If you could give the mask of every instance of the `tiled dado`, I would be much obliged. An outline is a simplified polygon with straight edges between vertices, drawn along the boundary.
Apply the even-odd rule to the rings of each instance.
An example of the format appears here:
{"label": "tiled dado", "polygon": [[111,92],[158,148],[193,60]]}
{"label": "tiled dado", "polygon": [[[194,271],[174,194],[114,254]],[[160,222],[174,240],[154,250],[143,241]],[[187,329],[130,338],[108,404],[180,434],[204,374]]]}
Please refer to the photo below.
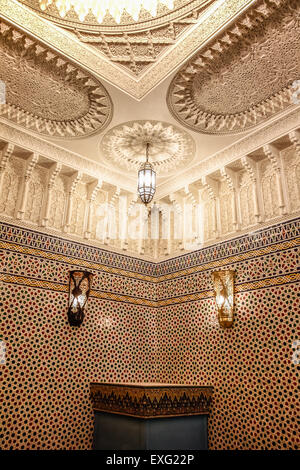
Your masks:
{"label": "tiled dado", "polygon": [[157,365],[157,381],[206,385],[211,385],[214,389],[213,401],[208,426],[208,435],[209,449],[222,450],[276,450],[299,449],[300,444],[299,431],[299,367],[293,361],[293,345],[299,338],[299,304],[300,286],[299,282],[263,287],[250,291],[240,292],[235,295],[235,318],[233,328],[224,331],[218,324],[213,299],[205,299],[166,306],[159,309],[157,315],[158,326],[159,361]]}
{"label": "tiled dado", "polygon": [[[209,449],[295,448],[299,447],[297,427],[297,372],[292,360],[292,343],[298,339],[299,283],[299,260],[298,256],[299,220],[292,220],[250,235],[207,248],[157,265],[83,245],[36,232],[2,224],[0,242],[0,301],[1,333],[6,343],[7,362],[0,370],[3,378],[0,417],[3,432],[0,449],[90,449],[92,444],[93,412],[90,400],[90,382],[138,383],[143,382],[174,383],[192,385],[213,385],[214,393],[209,423]],[[237,269],[236,299],[234,328],[223,331],[217,323],[210,273],[213,268],[230,267]],[[90,269],[96,276],[83,325],[78,329],[71,328],[67,323],[66,308],[68,297],[68,271],[74,268]]]}
{"label": "tiled dado", "polygon": [[47,288],[50,282],[52,290],[66,290],[69,282],[69,271],[77,269],[87,269],[95,274],[92,287],[93,287],[92,295],[99,295],[100,291],[103,298],[109,298],[109,295],[117,293],[127,295],[135,296],[140,299],[150,300],[154,300],[154,284],[151,279],[146,276],[140,275],[134,277],[133,273],[126,273],[126,271],[80,260],[73,260],[72,258],[59,256],[31,248],[30,249],[0,241],[0,260],[2,276],[2,280],[8,279],[9,276],[14,276],[16,283],[22,283],[26,278],[28,286],[37,283]]}
{"label": "tiled dado", "polygon": [[[99,250],[51,236],[45,236],[32,230],[25,231],[2,223],[0,242],[0,301],[1,337],[6,343],[6,362],[1,368],[0,449],[90,449],[92,444],[93,426],[93,412],[89,395],[90,381],[140,382],[155,381],[155,365],[157,361],[157,339],[156,310],[152,296],[154,283],[151,274],[151,264],[132,258]],[[93,286],[83,324],[80,328],[71,328],[67,319],[69,273],[70,269],[88,269],[95,274]]]}
{"label": "tiled dado", "polygon": [[[211,263],[233,262],[243,258],[236,258],[241,256],[248,257],[249,251],[252,257],[263,252],[258,250],[264,249],[268,252],[273,252],[280,248],[282,242],[297,239],[300,235],[300,219],[296,218],[289,221],[266,228],[217,244],[174,258],[158,263],[153,263],[137,258],[120,254],[50,235],[0,222],[0,238],[3,248],[10,247],[25,254],[31,253],[59,261],[63,261],[72,259],[72,263],[100,268],[111,273],[121,274],[151,281],[167,280],[167,276],[193,273],[196,268]],[[5,241],[11,245],[5,245]],[[32,249],[41,251],[30,251]]]}
{"label": "tiled dado", "polygon": [[[237,292],[285,282],[293,282],[297,276],[298,251],[300,228],[299,220],[297,219],[249,235],[185,255],[156,265],[140,260],[109,252],[79,244],[29,230],[21,229],[2,223],[0,245],[1,281],[67,292],[68,280],[68,273],[71,269],[84,268],[96,274],[91,295],[101,299],[107,299],[147,305],[153,307],[160,307],[174,303],[186,302],[212,296],[211,270],[229,267],[237,270],[236,287]],[[129,269],[124,268],[127,258]],[[149,271],[153,274],[144,274]]]}

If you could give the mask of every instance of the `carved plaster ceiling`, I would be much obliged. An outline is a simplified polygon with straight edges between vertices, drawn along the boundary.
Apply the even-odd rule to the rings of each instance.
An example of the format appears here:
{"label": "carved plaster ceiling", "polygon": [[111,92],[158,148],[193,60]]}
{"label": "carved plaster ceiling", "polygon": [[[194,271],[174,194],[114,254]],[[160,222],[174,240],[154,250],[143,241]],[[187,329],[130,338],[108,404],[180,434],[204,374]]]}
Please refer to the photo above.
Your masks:
{"label": "carved plaster ceiling", "polygon": [[183,168],[194,159],[195,151],[195,145],[193,139],[184,131],[168,123],[153,121],[140,121],[138,122],[129,122],[115,127],[109,130],[103,138],[101,144],[101,152],[104,156],[106,162],[115,165],[132,173],[136,173],[142,163],[146,158],[146,143],[150,142],[149,153],[149,160],[159,175],[163,176],[173,170]]}
{"label": "carved plaster ceiling", "polygon": [[145,11],[137,23],[125,18],[120,25],[114,24],[112,18],[107,18],[100,26],[93,17],[83,23],[75,22],[67,15],[65,19],[59,18],[57,10],[50,18],[48,9],[43,13],[37,6],[39,0],[0,0],[0,15],[46,43],[91,72],[100,79],[104,79],[137,100],[141,100],[165,79],[218,32],[237,17],[256,0],[194,0],[190,2],[183,0],[175,0],[175,10],[170,12],[165,6],[156,19],[148,18]]}
{"label": "carved plaster ceiling", "polygon": [[142,9],[138,21],[134,21],[131,16],[124,12],[121,18],[121,23],[117,24],[111,15],[107,14],[100,25],[91,12],[81,23],[72,8],[62,19],[54,3],[43,12],[39,7],[39,0],[19,0],[24,4],[37,11],[39,15],[71,31],[81,42],[90,46],[118,65],[125,68],[134,74],[139,75],[145,68],[154,63],[157,59],[166,49],[175,44],[182,33],[196,23],[199,15],[206,6],[214,0],[196,0],[192,1],[174,0],[174,8],[171,12],[164,4],[158,4],[158,15],[154,19],[147,10]]}
{"label": "carved plaster ceiling", "polygon": [[[156,136],[156,142],[150,150],[150,159],[158,173],[156,197],[164,197],[174,191],[178,186],[185,187],[195,176],[205,174],[211,157],[238,141],[240,132],[261,123],[261,130],[269,123],[285,119],[294,110],[290,105],[290,89],[285,93],[282,88],[290,86],[292,80],[299,79],[299,55],[295,53],[294,38],[299,42],[299,7],[295,0],[221,0],[186,2],[177,3],[185,14],[170,13],[157,19],[137,24],[89,24],[83,27],[58,24],[18,0],[0,0],[1,29],[0,78],[5,81],[8,102],[0,107],[0,121],[10,121],[9,125],[17,131],[21,125],[29,135],[38,131],[41,139],[73,153],[71,159],[83,160],[83,168],[91,168],[90,174],[128,192],[136,193],[136,171],[145,157],[145,148],[142,144],[149,135]],[[190,29],[180,34],[174,43],[166,46],[169,52],[161,51],[148,69],[135,76],[120,68],[109,55],[103,60],[103,54],[78,39],[78,35],[111,38],[123,37],[138,38],[140,34],[153,37],[186,21]],[[211,99],[214,112],[220,117],[219,122],[207,119],[202,126],[188,117],[190,106],[196,106],[177,85],[178,76],[183,81],[186,92],[194,86],[197,106],[209,107]],[[166,101],[168,88],[172,80],[169,97],[173,107],[171,115]],[[179,64],[184,67],[173,77],[171,73]],[[197,55],[185,66],[189,58],[198,50]],[[270,61],[271,54],[276,55],[276,60]],[[186,109],[179,103],[186,100]],[[248,118],[243,126],[243,116]],[[256,105],[252,113],[252,101]],[[271,121],[263,123],[271,115]],[[133,41],[132,47],[140,43]],[[157,137],[162,140],[159,147]],[[240,122],[235,115],[241,115]],[[274,96],[269,100],[270,91]],[[222,65],[222,73],[217,74]]]}
{"label": "carved plaster ceiling", "polygon": [[256,3],[229,28],[183,66],[174,78],[168,90],[168,106],[174,117],[183,125],[199,132],[210,133],[238,133],[263,122],[292,104],[293,82],[300,78],[300,57],[299,53],[300,31],[300,3],[296,0],[263,0]]}
{"label": "carved plaster ceiling", "polygon": [[100,24],[95,17],[90,11],[83,21],[79,20],[78,16],[73,9],[70,9],[62,19],[57,8],[54,3],[48,6],[45,11],[40,10],[39,0],[17,0],[37,11],[42,16],[58,24],[71,29],[77,29],[91,31],[99,30],[108,32],[133,31],[155,27],[168,23],[184,16],[192,11],[198,5],[207,3],[207,0],[191,0],[174,0],[174,8],[171,10],[163,4],[158,2],[157,14],[154,18],[149,12],[142,8],[140,12],[138,21],[135,21],[125,10],[122,15],[120,23],[117,23],[111,15],[107,13]]}
{"label": "carved plaster ceiling", "polygon": [[90,74],[80,68],[48,47],[27,35],[17,28],[0,20],[0,79],[6,84],[6,102],[0,105],[0,115],[26,128],[47,136],[60,137],[78,137],[91,134],[105,128],[110,122],[112,115],[112,102],[104,86]]}

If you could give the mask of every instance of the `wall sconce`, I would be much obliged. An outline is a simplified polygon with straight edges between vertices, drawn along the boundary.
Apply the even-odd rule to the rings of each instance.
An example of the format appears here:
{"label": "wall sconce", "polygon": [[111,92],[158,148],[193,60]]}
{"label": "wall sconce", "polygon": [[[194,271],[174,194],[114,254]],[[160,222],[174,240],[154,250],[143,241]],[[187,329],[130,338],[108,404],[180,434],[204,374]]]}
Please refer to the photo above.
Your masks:
{"label": "wall sconce", "polygon": [[92,282],[93,274],[89,272],[85,271],[70,271],[69,294],[69,300],[68,319],[71,326],[80,326],[83,321],[84,315],[84,309],[86,305],[90,292]]}
{"label": "wall sconce", "polygon": [[231,270],[222,270],[218,271],[214,271],[212,274],[214,290],[218,313],[218,320],[221,327],[225,328],[229,328],[232,326],[234,318],[234,283],[235,271]]}

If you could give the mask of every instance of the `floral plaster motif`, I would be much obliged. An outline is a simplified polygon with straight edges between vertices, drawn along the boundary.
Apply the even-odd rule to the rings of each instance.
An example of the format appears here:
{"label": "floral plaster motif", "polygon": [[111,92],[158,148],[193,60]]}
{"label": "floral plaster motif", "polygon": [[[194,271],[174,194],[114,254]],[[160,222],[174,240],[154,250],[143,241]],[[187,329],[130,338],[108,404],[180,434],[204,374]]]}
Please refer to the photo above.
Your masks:
{"label": "floral plaster motif", "polygon": [[43,11],[39,8],[39,0],[19,0],[43,17],[71,31],[78,39],[106,57],[114,63],[138,76],[147,68],[160,59],[161,54],[176,44],[182,34],[193,27],[197,22],[198,18],[207,7],[212,4],[214,0],[174,0],[174,8],[170,10],[162,3],[158,3],[157,15],[154,17],[143,7],[140,12],[138,21],[134,21],[131,16],[124,11],[118,24],[108,12],[99,24],[91,12],[87,15],[84,21],[80,21],[72,8],[66,13],[63,19],[59,14],[54,2]]}
{"label": "floral plaster motif", "polygon": [[156,121],[133,121],[119,125],[111,130],[103,137],[101,144],[101,148],[107,162],[119,164],[123,168],[131,172],[135,172],[146,159],[146,143],[150,143],[149,152],[149,160],[157,172],[164,175],[173,169],[183,167],[193,159],[195,151],[195,145],[193,139],[184,131],[168,123]]}
{"label": "floral plaster motif", "polygon": [[170,9],[160,2],[158,2],[157,14],[153,17],[148,11],[142,8],[139,15],[138,21],[136,21],[124,10],[119,23],[108,13],[107,13],[100,24],[92,13],[93,12],[89,12],[83,21],[80,21],[77,15],[72,8],[68,11],[64,17],[62,18],[54,4],[48,6],[46,10],[42,11],[39,6],[39,0],[18,0],[22,3],[37,11],[40,15],[65,27],[94,31],[103,31],[116,32],[132,30],[140,30],[148,27],[159,26],[181,17],[189,12],[194,8],[200,5],[206,4],[208,0],[174,0],[174,8]]}

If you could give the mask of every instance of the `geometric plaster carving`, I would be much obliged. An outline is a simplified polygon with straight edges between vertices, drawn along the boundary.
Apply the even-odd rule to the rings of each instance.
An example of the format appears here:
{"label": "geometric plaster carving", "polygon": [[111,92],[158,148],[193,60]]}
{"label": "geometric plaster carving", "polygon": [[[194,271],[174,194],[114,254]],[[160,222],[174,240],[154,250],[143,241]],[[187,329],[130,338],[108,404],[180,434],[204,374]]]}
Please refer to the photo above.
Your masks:
{"label": "geometric plaster carving", "polygon": [[[191,25],[183,30],[177,37],[175,44],[171,44],[158,54],[155,61],[150,63],[144,68],[142,73],[134,70],[134,61],[140,67],[141,63],[136,62],[136,58],[143,56],[149,57],[151,42],[147,43],[147,34],[143,39],[143,44],[133,44],[134,34],[139,41],[142,37],[139,33],[144,33],[148,31],[148,24],[139,29],[141,23],[138,23],[136,32],[127,30],[117,34],[121,25],[109,31],[110,27],[103,33],[105,37],[103,44],[106,48],[106,37],[119,39],[123,35],[127,35],[129,40],[132,44],[123,43],[119,45],[109,42],[107,52],[101,52],[101,44],[84,43],[79,40],[75,33],[75,28],[85,36],[92,36],[91,31],[87,27],[83,30],[78,26],[72,26],[59,27],[52,21],[47,20],[43,14],[16,1],[8,0],[0,0],[0,16],[8,21],[18,25],[24,30],[48,44],[88,70],[94,71],[96,75],[106,80],[136,99],[140,100],[189,57],[198,50],[221,29],[257,0],[216,0],[203,4],[202,0],[196,0],[190,3],[195,5],[196,16],[186,20],[191,21]],[[151,20],[151,37],[167,38],[173,35],[167,35],[159,28],[164,28],[167,23],[156,28],[154,19],[152,31],[152,22]],[[132,54],[132,70],[129,62],[117,62],[118,57],[122,60]],[[179,18],[174,20],[174,27],[181,29],[185,20],[184,14],[182,18],[183,23],[178,25]],[[198,6],[203,6],[203,10],[198,13]],[[165,46],[159,43],[156,47],[160,48]],[[95,35],[99,40],[99,29]],[[172,28],[173,19],[169,25]],[[123,53],[119,47],[123,47]]]}
{"label": "geometric plaster carving", "polygon": [[140,32],[124,32],[113,35],[101,32],[95,33],[88,33],[76,30],[74,32],[80,41],[91,46],[106,56],[108,59],[122,67],[124,67],[136,76],[140,74],[149,66],[153,64],[164,51],[174,45],[181,34],[192,25],[196,23],[196,18],[194,13],[190,13],[187,17],[181,19],[175,24],[172,22],[164,26],[160,26],[154,29],[150,29]]}
{"label": "geometric plaster carving", "polygon": [[116,126],[109,130],[103,138],[101,144],[102,153],[106,161],[111,164],[113,163],[130,172],[135,173],[146,159],[146,142],[150,142],[149,153],[149,159],[155,170],[161,175],[168,173],[171,170],[186,166],[186,164],[193,160],[195,152],[195,145],[193,139],[186,132],[167,123],[156,121],[133,121]]}
{"label": "geometric plaster carving", "polygon": [[146,9],[141,8],[137,22],[124,10],[118,24],[108,11],[100,24],[96,18],[90,11],[83,21],[79,20],[78,16],[72,8],[68,11],[64,17],[61,17],[58,10],[55,6],[54,2],[43,11],[39,8],[39,0],[18,0],[22,3],[30,7],[43,17],[65,27],[81,29],[87,31],[95,31],[100,30],[112,33],[122,31],[126,31],[130,30],[135,31],[155,26],[159,26],[175,19],[180,18],[185,15],[197,6],[206,4],[208,0],[195,0],[191,1],[187,0],[174,0],[173,4],[174,8],[171,10],[160,2],[158,2],[156,14],[154,18]]}
{"label": "geometric plaster carving", "polygon": [[100,82],[84,71],[43,44],[32,38],[14,26],[7,24],[1,20],[0,25],[0,79],[6,83],[6,103],[0,106],[0,115],[28,129],[48,136],[69,138],[87,135],[104,128],[109,124],[112,116],[112,105],[111,100],[107,92]]}
{"label": "geometric plaster carving", "polygon": [[140,74],[146,67],[152,64],[163,51],[173,45],[185,30],[196,23],[199,13],[213,0],[198,0],[190,2],[186,0],[174,0],[174,9],[170,11],[163,3],[158,5],[157,15],[154,19],[145,9],[141,10],[138,21],[133,21],[132,17],[124,12],[119,25],[108,13],[100,25],[92,14],[87,15],[84,21],[80,22],[73,9],[69,10],[65,17],[61,18],[54,4],[50,5],[44,13],[39,7],[39,0],[21,0],[24,4],[30,7],[49,20],[71,30],[81,42],[88,44],[107,57],[113,62],[129,70],[136,75]]}
{"label": "geometric plaster carving", "polygon": [[300,38],[300,3],[295,0],[261,0],[253,5],[220,35],[211,42],[208,47],[195,55],[175,76],[168,90],[168,106],[174,117],[182,124],[198,132],[224,134],[241,132],[261,123],[292,104],[293,82],[300,77],[300,57],[298,49]]}
{"label": "geometric plaster carving", "polygon": [[118,32],[114,34],[102,32],[87,32],[76,29],[74,33],[81,42],[89,45],[106,56],[111,61],[128,70],[136,76],[140,74],[147,68],[153,64],[161,55],[164,52],[176,43],[179,38],[185,31],[196,23],[198,17],[202,12],[203,6],[190,12],[190,9],[184,17],[166,24],[150,28],[149,26],[143,31],[133,31]]}
{"label": "geometric plaster carving", "polygon": [[[170,193],[178,190],[186,184],[186,182],[192,183],[200,179],[204,175],[213,174],[220,168],[231,164],[246,155],[256,152],[264,146],[266,142],[270,142],[288,134],[292,135],[299,126],[300,118],[300,106],[295,109],[291,108],[285,112],[283,116],[267,123],[262,127],[258,129],[254,129],[248,135],[241,137],[238,141],[215,153],[208,158],[203,160],[180,172],[176,178],[166,178],[166,180],[158,184],[156,194],[156,198],[162,198],[169,195]],[[300,151],[300,143],[299,145],[299,153]]]}

